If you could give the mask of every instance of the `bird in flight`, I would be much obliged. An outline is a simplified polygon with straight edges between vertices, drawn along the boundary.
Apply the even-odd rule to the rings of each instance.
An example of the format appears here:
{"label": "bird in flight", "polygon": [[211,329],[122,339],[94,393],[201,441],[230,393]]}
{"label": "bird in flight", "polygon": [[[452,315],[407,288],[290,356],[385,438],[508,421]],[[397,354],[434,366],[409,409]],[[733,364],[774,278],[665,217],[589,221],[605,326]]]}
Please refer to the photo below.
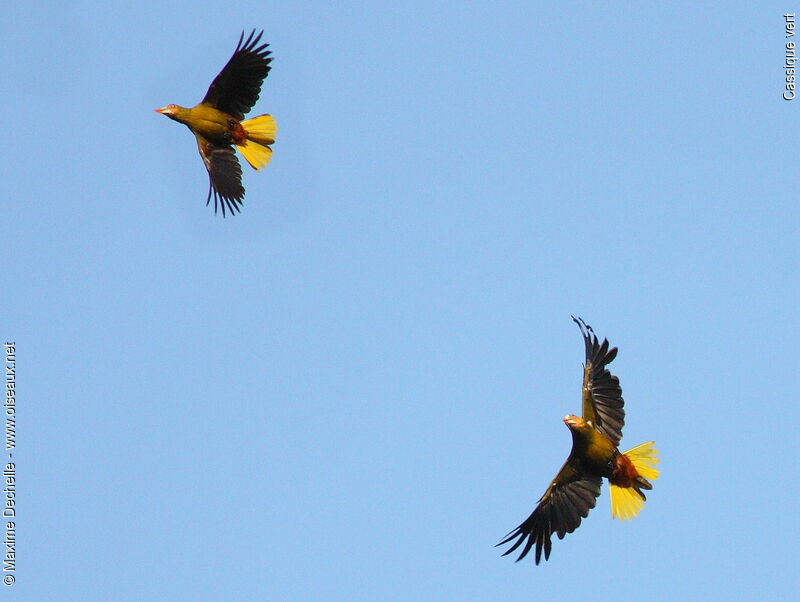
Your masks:
{"label": "bird in flight", "polygon": [[614,360],[617,354],[617,348],[610,348],[607,338],[600,344],[592,328],[579,318],[572,317],[581,330],[585,344],[585,359],[582,389],[582,417],[567,415],[563,420],[572,434],[573,446],[566,462],[545,491],[532,514],[506,536],[497,546],[516,540],[502,556],[510,554],[524,544],[517,561],[525,557],[535,544],[535,563],[539,565],[542,555],[548,561],[551,551],[551,537],[555,532],[560,540],[568,533],[572,533],[595,505],[603,478],[609,479],[612,516],[621,520],[630,519],[639,513],[646,499],[643,490],[652,490],[651,480],[656,480],[660,471],[654,467],[659,461],[653,440],[625,452],[618,450],[625,416],[622,392],[618,378],[610,373],[606,366]]}
{"label": "bird in flight", "polygon": [[258,34],[253,30],[245,41],[243,31],[236,49],[229,61],[212,82],[203,100],[192,109],[170,104],[155,111],[186,125],[196,137],[199,152],[208,171],[209,179],[208,205],[213,194],[216,214],[218,201],[224,217],[227,209],[232,215],[239,210],[245,194],[241,181],[241,168],[233,149],[234,145],[254,169],[259,170],[270,161],[277,128],[274,118],[267,114],[244,120],[244,116],[258,100],[261,86],[269,72],[272,59],[266,43],[259,45],[263,31]]}

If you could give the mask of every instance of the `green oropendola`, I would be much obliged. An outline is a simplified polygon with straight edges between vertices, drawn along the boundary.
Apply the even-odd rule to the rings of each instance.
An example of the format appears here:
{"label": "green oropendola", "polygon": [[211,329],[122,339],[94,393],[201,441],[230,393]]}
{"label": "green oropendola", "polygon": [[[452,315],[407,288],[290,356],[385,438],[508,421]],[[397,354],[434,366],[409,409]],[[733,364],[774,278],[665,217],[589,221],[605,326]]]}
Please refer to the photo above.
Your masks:
{"label": "green oropendola", "polygon": [[241,168],[233,149],[234,144],[254,170],[259,170],[270,161],[277,127],[272,115],[263,115],[243,121],[244,116],[258,100],[262,82],[269,73],[271,59],[267,43],[258,45],[264,31],[258,34],[253,30],[245,42],[242,31],[237,48],[228,62],[212,82],[203,100],[193,108],[186,108],[173,104],[154,110],[186,125],[196,136],[198,148],[209,175],[207,206],[213,193],[216,214],[218,201],[225,217],[226,207],[232,214],[239,210],[245,193],[241,180]]}
{"label": "green oropendola", "polygon": [[595,505],[603,478],[608,478],[611,488],[612,516],[623,520],[631,518],[640,511],[646,498],[642,490],[652,490],[649,480],[657,479],[659,472],[654,466],[659,462],[652,440],[623,453],[618,450],[625,418],[624,403],[618,378],[610,373],[606,366],[614,360],[617,354],[617,348],[610,348],[607,338],[600,344],[591,327],[579,318],[572,317],[581,330],[585,344],[585,358],[582,391],[582,417],[568,415],[562,420],[571,431],[573,443],[570,455],[539,501],[533,513],[497,545],[501,545],[517,539],[503,555],[508,555],[525,543],[517,561],[525,557],[535,544],[535,563],[539,565],[543,550],[546,561],[551,553],[551,536],[555,533],[560,539],[577,528]]}

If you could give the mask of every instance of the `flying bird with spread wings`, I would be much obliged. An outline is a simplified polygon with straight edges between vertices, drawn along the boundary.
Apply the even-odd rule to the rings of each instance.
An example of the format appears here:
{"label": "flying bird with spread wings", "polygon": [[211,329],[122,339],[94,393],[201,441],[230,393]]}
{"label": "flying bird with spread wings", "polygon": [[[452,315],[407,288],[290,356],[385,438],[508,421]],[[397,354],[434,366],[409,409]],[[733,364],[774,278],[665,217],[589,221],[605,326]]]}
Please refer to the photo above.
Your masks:
{"label": "flying bird with spread wings", "polygon": [[233,149],[234,145],[254,169],[259,170],[270,161],[277,128],[274,118],[267,114],[244,120],[244,116],[258,100],[262,83],[270,71],[271,56],[266,43],[259,45],[263,31],[258,34],[253,30],[245,41],[243,31],[236,49],[229,61],[212,82],[203,100],[193,108],[185,108],[172,103],[155,111],[187,126],[196,137],[198,148],[209,175],[208,205],[213,194],[216,214],[218,201],[224,217],[227,209],[232,215],[239,210],[245,194],[241,181],[241,168]]}
{"label": "flying bird with spread wings", "polygon": [[510,554],[524,544],[517,561],[525,557],[535,544],[535,563],[539,565],[542,555],[548,561],[551,551],[551,536],[556,533],[560,540],[568,533],[572,533],[595,505],[603,478],[609,479],[612,517],[624,520],[637,516],[647,498],[642,490],[652,490],[650,481],[658,478],[659,471],[654,467],[659,461],[653,440],[621,453],[618,448],[621,439],[625,415],[622,393],[618,378],[610,373],[606,366],[614,360],[617,354],[617,348],[610,348],[607,338],[600,344],[592,328],[581,319],[573,317],[583,336],[585,344],[585,358],[582,391],[582,417],[567,415],[563,420],[572,435],[572,449],[564,465],[552,481],[530,516],[500,542],[499,546],[516,539],[503,556]]}

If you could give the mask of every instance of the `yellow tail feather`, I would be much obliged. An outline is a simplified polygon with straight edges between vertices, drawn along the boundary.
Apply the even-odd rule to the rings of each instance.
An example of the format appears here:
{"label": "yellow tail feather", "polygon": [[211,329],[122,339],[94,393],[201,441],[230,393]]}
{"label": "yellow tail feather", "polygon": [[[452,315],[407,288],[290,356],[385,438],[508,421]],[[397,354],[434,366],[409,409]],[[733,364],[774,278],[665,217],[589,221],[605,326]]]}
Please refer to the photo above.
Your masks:
{"label": "yellow tail feather", "polygon": [[611,497],[612,517],[617,518],[623,521],[635,517],[643,507],[644,501],[636,491],[631,487],[619,487],[615,485],[611,485]]}
{"label": "yellow tail feather", "polygon": [[269,145],[274,143],[277,130],[277,125],[275,120],[272,116],[267,114],[258,116],[241,122],[242,126],[245,130],[249,139],[264,145]]}
{"label": "yellow tail feather", "polygon": [[272,155],[272,151],[269,145],[274,143],[275,136],[277,131],[277,125],[274,119],[271,115],[263,115],[247,120],[240,122],[247,135],[247,139],[241,144],[236,145],[243,156],[254,169],[259,170],[265,166],[271,159]]}
{"label": "yellow tail feather", "polygon": [[[634,487],[619,487],[612,484],[610,494],[611,499],[612,517],[623,521],[635,517],[643,507],[644,500]],[[657,480],[660,471],[654,467],[659,463],[658,452],[654,447],[654,442],[650,441],[635,447],[623,453],[630,459],[640,476],[648,480]]]}
{"label": "yellow tail feather", "polygon": [[259,170],[265,166],[270,160],[272,156],[272,151],[269,147],[247,139],[243,144],[236,146],[246,160],[254,169]]}
{"label": "yellow tail feather", "polygon": [[639,474],[646,479],[651,480],[657,480],[660,471],[654,467],[661,461],[658,457],[658,451],[653,447],[655,442],[651,441],[639,445],[623,453],[631,460],[631,461]]}

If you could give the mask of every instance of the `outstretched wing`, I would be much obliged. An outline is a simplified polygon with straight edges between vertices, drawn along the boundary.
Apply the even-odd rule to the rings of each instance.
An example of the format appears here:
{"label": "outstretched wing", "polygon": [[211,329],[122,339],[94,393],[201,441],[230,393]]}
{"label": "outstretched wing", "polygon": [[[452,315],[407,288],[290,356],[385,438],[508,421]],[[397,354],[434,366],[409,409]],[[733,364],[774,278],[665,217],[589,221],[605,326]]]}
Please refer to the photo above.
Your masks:
{"label": "outstretched wing", "polygon": [[535,563],[539,565],[544,550],[544,559],[548,561],[551,550],[551,537],[554,532],[562,540],[566,533],[571,533],[580,525],[581,521],[596,504],[596,498],[600,495],[601,477],[583,475],[574,467],[571,455],[539,501],[533,513],[514,530],[507,535],[497,546],[507,543],[516,538],[517,540],[502,556],[512,553],[524,543],[525,544],[517,560],[524,558],[535,544]]}
{"label": "outstretched wing", "polygon": [[267,43],[257,46],[263,31],[256,36],[254,29],[243,44],[243,31],[236,50],[226,65],[213,81],[201,103],[212,106],[241,120],[258,99],[262,82],[269,73],[271,59]]}
{"label": "outstretched wing", "polygon": [[213,194],[216,214],[218,201],[222,209],[223,217],[226,217],[226,206],[232,215],[239,211],[245,191],[241,183],[241,168],[232,146],[217,146],[196,133],[198,148],[209,175],[209,192],[207,200],[207,206]]}
{"label": "outstretched wing", "polygon": [[592,328],[581,319],[572,317],[580,329],[585,342],[585,358],[582,392],[582,417],[603,433],[618,447],[621,438],[625,415],[622,393],[618,378],[610,373],[606,366],[614,360],[618,351],[616,347],[610,349],[607,338],[600,344]]}

